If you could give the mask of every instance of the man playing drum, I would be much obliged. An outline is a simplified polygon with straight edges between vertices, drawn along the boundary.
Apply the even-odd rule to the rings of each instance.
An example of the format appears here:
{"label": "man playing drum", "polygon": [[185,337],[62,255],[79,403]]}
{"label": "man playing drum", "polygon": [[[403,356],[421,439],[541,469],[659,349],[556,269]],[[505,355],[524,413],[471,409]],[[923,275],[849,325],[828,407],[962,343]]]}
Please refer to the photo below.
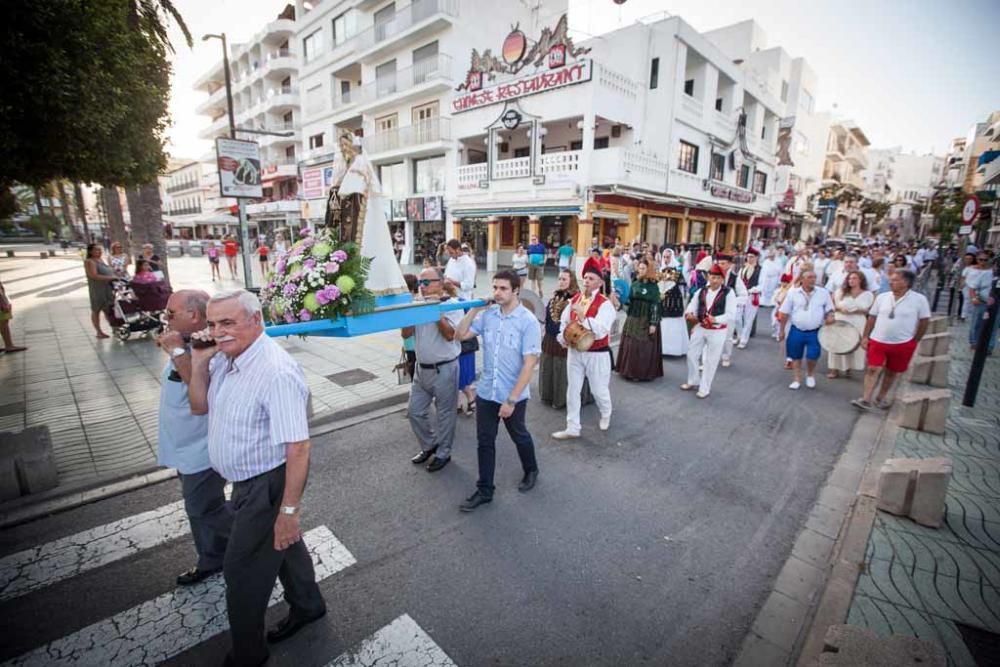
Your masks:
{"label": "man playing drum", "polygon": [[[570,305],[561,312],[559,343],[568,348],[567,367],[568,381],[566,401],[567,407],[567,425],[565,429],[551,434],[554,439],[580,438],[581,429],[580,418],[581,396],[584,380],[588,380],[591,392],[600,411],[599,429],[606,431],[609,427],[612,405],[609,386],[611,373],[610,333],[616,317],[615,310],[610,300],[600,293],[604,284],[601,268],[589,263],[583,268],[583,290],[572,297]],[[571,340],[577,341],[577,346],[571,345]]]}
{"label": "man playing drum", "polygon": [[[712,382],[723,354],[723,349],[730,334],[730,327],[734,326],[737,310],[735,293],[723,284],[725,272],[719,265],[713,265],[708,274],[708,285],[697,291],[685,310],[685,319],[696,324],[691,333],[687,355],[688,381],[679,388],[686,391],[698,387],[697,398],[705,398],[710,394]],[[699,367],[704,360],[703,369],[699,374]]]}
{"label": "man playing drum", "polygon": [[816,286],[816,274],[812,269],[806,268],[799,275],[801,287],[794,288],[790,291],[781,306],[780,311],[782,315],[778,341],[785,341],[785,324],[790,320],[791,326],[786,343],[786,358],[792,359],[793,380],[788,389],[797,390],[801,387],[802,379],[801,372],[802,358],[805,353],[807,371],[805,383],[808,388],[815,388],[816,384],[814,374],[816,365],[821,353],[818,332],[823,323],[829,324],[834,321],[834,307],[830,294],[826,289]]}

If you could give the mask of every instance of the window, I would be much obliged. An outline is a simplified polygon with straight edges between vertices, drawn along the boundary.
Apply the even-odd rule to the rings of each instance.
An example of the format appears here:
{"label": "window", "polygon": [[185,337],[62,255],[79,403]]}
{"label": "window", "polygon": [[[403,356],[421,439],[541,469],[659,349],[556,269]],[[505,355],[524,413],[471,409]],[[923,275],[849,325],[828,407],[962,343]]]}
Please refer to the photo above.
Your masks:
{"label": "window", "polygon": [[782,80],[781,83],[781,90],[780,97],[782,102],[787,102],[789,87],[788,81]]}
{"label": "window", "polygon": [[405,162],[399,162],[379,166],[379,179],[381,183],[384,196],[391,198],[398,199],[405,198],[408,192],[408,186],[406,176]]}
{"label": "window", "polygon": [[521,147],[514,149],[514,158],[529,157],[530,155],[530,147]]}
{"label": "window", "polygon": [[605,149],[609,147],[609,137],[595,137],[594,142],[594,150]]}
{"label": "window", "polygon": [[658,81],[659,57],[651,59],[650,76],[650,89],[656,89],[658,85]]}
{"label": "window", "polygon": [[349,104],[351,101],[351,85],[350,81],[340,81],[340,86],[341,104]]}
{"label": "window", "polygon": [[691,220],[689,226],[688,243],[704,243],[705,241],[706,222]]}
{"label": "window", "polygon": [[426,81],[430,75],[438,71],[438,42],[435,41],[413,51],[412,57],[413,63],[413,81],[415,85]]}
{"label": "window", "polygon": [[375,126],[376,132],[385,132],[393,129],[398,126],[398,114],[395,113],[375,119]]}
{"label": "window", "polygon": [[573,151],[582,150],[582,140],[571,140],[570,145],[570,150]]}
{"label": "window", "polygon": [[812,95],[806,90],[802,88],[800,95],[800,107],[804,109],[808,113],[812,113],[814,106],[814,101]]}
{"label": "window", "polygon": [[724,179],[725,159],[725,155],[723,154],[713,152],[711,156],[710,175],[711,179],[720,181]]}
{"label": "window", "polygon": [[716,98],[715,103],[715,107],[716,111],[721,112],[723,111],[723,98],[719,97],[721,98]]}
{"label": "window", "polygon": [[698,157],[698,147],[692,144],[680,140],[680,147],[678,164],[678,168],[682,171],[693,173],[697,173]]}
{"label": "window", "polygon": [[418,106],[412,107],[412,123],[415,125],[436,118],[439,114],[439,101],[435,101],[430,103]]}
{"label": "window", "polygon": [[289,159],[295,159],[295,145],[286,147],[285,152],[285,157]]}
{"label": "window", "polygon": [[761,133],[761,138],[762,140],[766,139],[767,129],[767,122],[766,120],[762,126]]}
{"label": "window", "polygon": [[382,96],[396,92],[396,60],[394,59],[376,67],[376,84],[377,96]]}
{"label": "window", "polygon": [[323,33],[321,28],[304,38],[303,43],[303,62],[307,63],[316,58],[321,52],[323,48]]}
{"label": "window", "polygon": [[333,31],[333,42],[334,46],[342,44],[357,33],[357,24],[356,19],[357,15],[351,11],[342,14],[333,19],[332,23]]}
{"label": "window", "polygon": [[374,34],[376,43],[382,41],[390,35],[390,28],[395,16],[395,3],[392,3],[374,13]]}
{"label": "window", "polygon": [[760,194],[764,194],[766,190],[767,178],[767,174],[760,171],[755,171],[753,179],[753,191]]}
{"label": "window", "polygon": [[441,156],[413,160],[414,193],[419,194],[445,191],[445,156]]}
{"label": "window", "polygon": [[324,134],[320,133],[309,137],[309,146],[310,150],[322,147],[324,144]]}
{"label": "window", "polygon": [[749,183],[750,175],[750,166],[746,164],[742,165],[738,174],[737,181],[737,185],[742,188],[747,188]]}
{"label": "window", "polygon": [[684,86],[684,93],[689,96],[694,96],[694,89],[695,83],[694,79],[690,79],[685,81]]}

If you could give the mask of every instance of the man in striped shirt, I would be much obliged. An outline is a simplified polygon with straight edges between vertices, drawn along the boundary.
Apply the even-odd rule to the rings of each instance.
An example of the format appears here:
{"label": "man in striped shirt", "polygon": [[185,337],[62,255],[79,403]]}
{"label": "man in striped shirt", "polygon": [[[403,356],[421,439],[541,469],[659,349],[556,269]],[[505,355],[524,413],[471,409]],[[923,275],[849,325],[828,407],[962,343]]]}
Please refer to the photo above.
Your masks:
{"label": "man in striped shirt", "polygon": [[301,539],[300,502],[307,478],[310,446],[306,410],[309,392],[301,368],[280,346],[264,334],[260,301],[256,296],[242,289],[216,294],[207,305],[207,321],[216,346],[192,350],[192,373],[189,391],[192,414],[208,414],[208,449],[212,467],[233,484],[232,502],[234,518],[223,567],[227,588],[227,609],[233,645],[226,664],[259,665],[268,659],[264,630],[265,614],[276,579],[280,579],[290,608],[288,616],[266,636],[269,642],[280,642],[327,613],[325,604],[316,582],[310,555]]}

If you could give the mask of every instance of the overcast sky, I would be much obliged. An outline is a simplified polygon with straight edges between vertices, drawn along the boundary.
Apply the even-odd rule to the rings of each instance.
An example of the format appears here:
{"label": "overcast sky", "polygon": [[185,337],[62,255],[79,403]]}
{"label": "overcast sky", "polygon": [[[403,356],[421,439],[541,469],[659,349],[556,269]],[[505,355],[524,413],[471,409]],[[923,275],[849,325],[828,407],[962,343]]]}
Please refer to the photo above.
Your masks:
{"label": "overcast sky", "polygon": [[[1000,75],[997,70],[996,28],[1000,23],[1000,3],[996,0],[851,0],[802,2],[797,0],[628,0],[619,7],[610,0],[569,0],[571,27],[595,35],[632,23],[638,18],[664,11],[680,16],[700,32],[751,18],[756,20],[767,34],[768,46],[781,46],[793,57],[806,57],[819,79],[816,110],[830,110],[857,121],[875,147],[902,146],[906,151],[945,153],[952,138],[966,135],[972,125],[1000,106]],[[209,120],[193,111],[205,95],[191,89],[194,81],[222,55],[219,41],[201,42],[203,33],[225,31],[231,42],[245,41],[278,15],[286,3],[276,0],[174,0],[196,40],[193,51],[182,44],[178,30],[171,31],[177,46],[171,101],[172,124],[169,150],[174,157],[197,158],[212,148],[210,143],[197,139],[198,132]],[[508,26],[497,26],[497,45],[501,42]]]}

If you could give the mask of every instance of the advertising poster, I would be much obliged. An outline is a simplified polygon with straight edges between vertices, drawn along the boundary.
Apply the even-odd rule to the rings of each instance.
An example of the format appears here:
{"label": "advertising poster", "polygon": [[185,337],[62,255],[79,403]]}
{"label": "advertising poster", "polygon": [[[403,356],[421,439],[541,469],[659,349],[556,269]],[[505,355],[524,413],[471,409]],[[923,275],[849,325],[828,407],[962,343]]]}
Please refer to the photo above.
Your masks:
{"label": "advertising poster", "polygon": [[442,220],[442,199],[440,196],[424,197],[424,215],[423,220],[428,221],[437,221]]}
{"label": "advertising poster", "polygon": [[317,199],[324,198],[325,194],[324,181],[324,168],[321,167],[302,169],[302,197],[305,199]]}
{"label": "advertising poster", "polygon": [[410,198],[406,199],[407,213],[407,219],[414,221],[424,221],[424,199],[420,197]]}
{"label": "advertising poster", "polygon": [[220,193],[222,197],[249,198],[259,198],[263,196],[261,164],[258,144],[254,142],[224,138],[216,138],[217,161],[220,183]]}

